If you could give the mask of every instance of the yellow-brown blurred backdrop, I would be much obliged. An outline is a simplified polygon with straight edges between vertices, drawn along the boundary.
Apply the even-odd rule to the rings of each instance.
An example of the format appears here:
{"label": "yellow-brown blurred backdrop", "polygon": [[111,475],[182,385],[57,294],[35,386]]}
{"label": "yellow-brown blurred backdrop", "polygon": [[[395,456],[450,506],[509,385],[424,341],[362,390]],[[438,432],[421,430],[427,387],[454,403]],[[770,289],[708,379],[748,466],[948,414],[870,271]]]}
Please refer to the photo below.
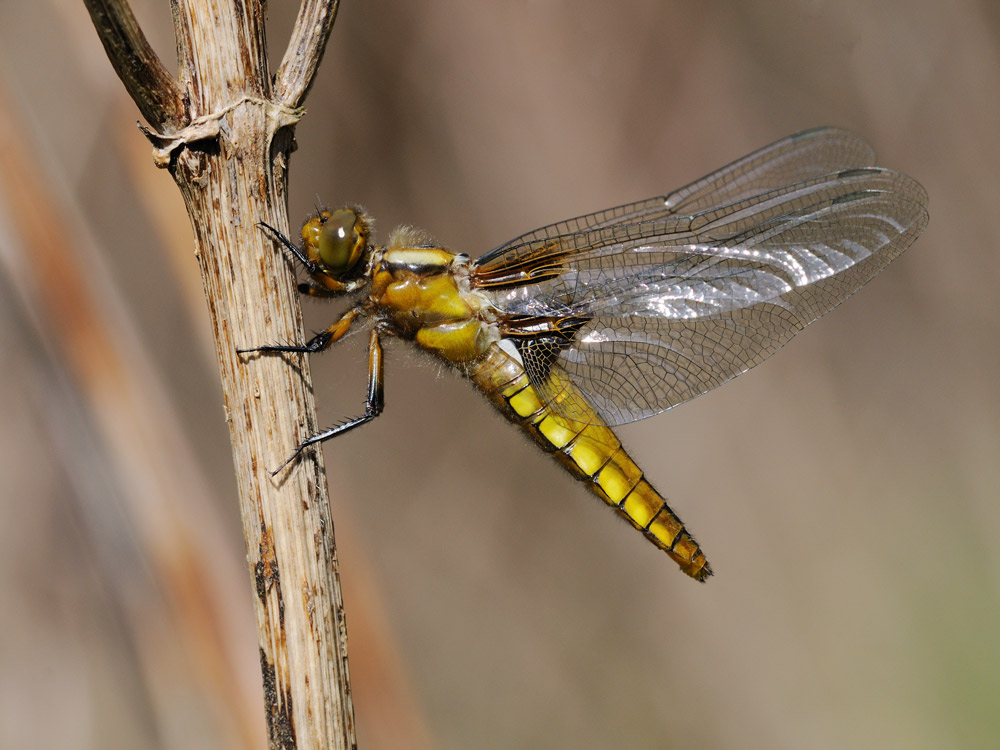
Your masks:
{"label": "yellow-brown blurred backdrop", "polygon": [[[854,128],[874,143],[881,164],[918,177],[931,195],[931,224],[922,239],[868,287],[762,367],[703,399],[622,431],[623,439],[702,542],[718,575],[703,587],[691,581],[495,416],[471,388],[400,345],[388,349],[386,413],[376,423],[328,445],[361,748],[986,748],[1000,745],[1000,277],[997,187],[1000,168],[1000,8],[993,2],[778,0],[759,2],[344,0],[293,154],[290,217],[297,223],[315,203],[361,202],[377,219],[380,238],[400,222],[424,227],[445,245],[476,255],[536,225],[672,189],[782,135],[823,123]],[[256,644],[224,416],[187,220],[169,175],[154,170],[132,106],[109,65],[80,2],[4,0],[0,4],[0,643],[0,748],[261,748],[265,739]],[[323,422],[361,411],[365,379],[361,336],[312,362]],[[167,3],[133,1],[164,62],[173,65]],[[270,7],[271,58],[279,60],[297,6],[286,0]],[[308,324],[322,328],[339,307],[306,302]]]}

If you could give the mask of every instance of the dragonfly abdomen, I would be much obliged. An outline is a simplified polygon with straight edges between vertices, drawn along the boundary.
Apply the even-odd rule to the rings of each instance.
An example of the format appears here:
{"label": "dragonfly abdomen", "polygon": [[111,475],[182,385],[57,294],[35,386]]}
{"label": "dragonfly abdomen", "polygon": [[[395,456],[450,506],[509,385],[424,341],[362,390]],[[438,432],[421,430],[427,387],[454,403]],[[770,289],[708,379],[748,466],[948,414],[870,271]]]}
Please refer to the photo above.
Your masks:
{"label": "dragonfly abdomen", "polygon": [[683,572],[703,582],[712,572],[700,547],[665,500],[645,478],[642,471],[629,456],[613,431],[587,403],[571,383],[565,383],[562,390],[573,389],[568,397],[574,399],[573,413],[580,418],[570,420],[555,412],[542,402],[529,380],[522,364],[494,343],[482,359],[471,368],[470,378],[507,419],[521,427],[542,449],[546,451],[655,545],[666,552],[680,567]]}

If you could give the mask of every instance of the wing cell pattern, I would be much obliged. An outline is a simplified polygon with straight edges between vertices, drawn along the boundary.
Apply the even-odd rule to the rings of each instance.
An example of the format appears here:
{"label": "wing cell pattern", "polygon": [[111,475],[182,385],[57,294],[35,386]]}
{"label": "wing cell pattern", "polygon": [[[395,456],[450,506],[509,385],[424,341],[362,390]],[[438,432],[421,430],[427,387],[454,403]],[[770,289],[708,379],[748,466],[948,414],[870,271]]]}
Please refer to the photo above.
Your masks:
{"label": "wing cell pattern", "polygon": [[853,294],[907,247],[927,224],[926,194],[918,183],[903,174],[870,166],[873,153],[863,140],[843,130],[823,129],[788,137],[665,197],[635,203],[538,229],[484,255],[473,270],[474,284],[491,295],[498,309],[521,320],[572,319],[575,325],[558,327],[555,335],[521,336],[517,341],[527,371],[540,396],[569,419],[577,417],[560,378],[549,377],[554,366],[563,369],[611,426],[648,417],[710,390],[764,360],[801,329]]}

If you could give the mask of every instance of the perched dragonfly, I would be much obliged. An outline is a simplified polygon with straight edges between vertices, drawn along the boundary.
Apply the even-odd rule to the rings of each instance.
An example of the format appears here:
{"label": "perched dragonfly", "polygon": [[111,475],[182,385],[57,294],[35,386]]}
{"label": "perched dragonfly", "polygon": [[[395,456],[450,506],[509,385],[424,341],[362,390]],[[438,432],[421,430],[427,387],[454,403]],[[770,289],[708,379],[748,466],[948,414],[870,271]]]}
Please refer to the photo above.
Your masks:
{"label": "perched dragonfly", "polygon": [[563,221],[525,234],[474,260],[441,247],[410,227],[396,230],[383,248],[372,244],[370,218],[357,206],[321,212],[303,224],[301,248],[270,226],[263,225],[304,267],[311,280],[299,286],[301,293],[319,297],[357,296],[360,301],[338,320],[303,345],[268,345],[243,352],[320,352],[344,336],[354,323],[370,322],[368,403],[362,415],[305,439],[277,473],[309,447],[374,419],[383,409],[383,364],[380,337],[389,335],[412,341],[467,376],[498,410],[695,579],[703,581],[713,573],[698,543],[622,446],[612,427],[652,416],[718,386],[764,360],[800,330],[854,293],[913,242],[927,224],[927,194],[913,178],[874,165],[873,149],[856,134],[825,127],[784,138],[670,194]]}

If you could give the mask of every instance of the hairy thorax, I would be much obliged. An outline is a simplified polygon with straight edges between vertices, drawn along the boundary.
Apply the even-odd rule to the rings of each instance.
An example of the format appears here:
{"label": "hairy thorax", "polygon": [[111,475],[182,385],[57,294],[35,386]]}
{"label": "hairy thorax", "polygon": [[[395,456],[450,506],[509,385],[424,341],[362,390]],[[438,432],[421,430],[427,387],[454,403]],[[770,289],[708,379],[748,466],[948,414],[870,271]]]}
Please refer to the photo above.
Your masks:
{"label": "hairy thorax", "polygon": [[482,356],[493,342],[499,340],[495,311],[485,295],[472,291],[468,280],[469,272],[468,256],[455,254],[438,247],[399,247],[392,243],[377,262],[372,282],[371,299],[383,318],[400,337],[414,340],[422,348],[455,365],[469,364]]}

